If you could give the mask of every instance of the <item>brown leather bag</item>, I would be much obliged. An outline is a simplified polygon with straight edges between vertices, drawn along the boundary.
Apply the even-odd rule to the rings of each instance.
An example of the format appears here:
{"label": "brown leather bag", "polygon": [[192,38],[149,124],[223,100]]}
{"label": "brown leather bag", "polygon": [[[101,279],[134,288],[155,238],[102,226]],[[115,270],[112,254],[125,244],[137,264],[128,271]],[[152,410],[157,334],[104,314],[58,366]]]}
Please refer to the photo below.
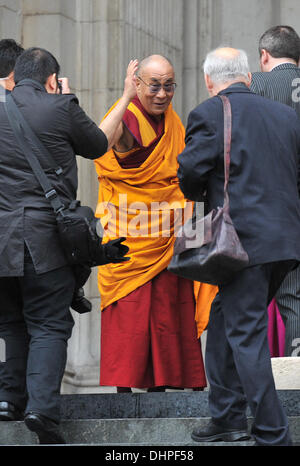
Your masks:
{"label": "brown leather bag", "polygon": [[197,214],[197,205],[195,205],[192,217],[178,231],[174,246],[174,253],[171,261],[167,269],[177,275],[193,280],[214,285],[223,285],[230,281],[237,272],[249,264],[249,259],[247,254],[240,242],[236,231],[229,214],[229,204],[228,185],[230,165],[231,131],[231,121],[232,121],[230,100],[225,96],[219,96],[222,100],[224,111],[224,199],[223,206],[213,210],[207,215],[200,218]]}

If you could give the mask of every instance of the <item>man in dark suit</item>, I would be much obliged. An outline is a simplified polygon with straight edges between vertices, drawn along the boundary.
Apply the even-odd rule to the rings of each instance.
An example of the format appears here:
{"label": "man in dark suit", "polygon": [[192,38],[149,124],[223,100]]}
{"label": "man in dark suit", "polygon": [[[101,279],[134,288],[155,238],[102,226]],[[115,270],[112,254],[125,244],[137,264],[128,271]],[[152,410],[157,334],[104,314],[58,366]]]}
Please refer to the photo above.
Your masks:
{"label": "man in dark suit", "polygon": [[[74,323],[70,310],[75,284],[74,271],[68,264],[59,240],[54,212],[14,136],[5,108],[5,102],[0,102],[0,304],[0,339],[5,342],[5,358],[0,364],[0,421],[22,419],[25,411],[25,423],[29,429],[37,433],[40,443],[65,443],[58,429],[60,414],[59,406],[61,382],[66,364],[67,346]],[[31,48],[22,53],[16,61],[14,76],[16,84],[11,94],[30,126],[49,151],[63,172],[61,176],[44,161],[40,161],[48,176],[65,205],[76,199],[77,185],[77,173],[76,154],[89,159],[95,159],[104,154],[112,144],[117,130],[127,106],[136,93],[134,76],[137,66],[135,61],[129,65],[123,94],[118,104],[99,128],[82,110],[75,95],[68,93],[67,80],[63,80],[64,95],[59,95],[58,75],[60,68],[55,58],[48,51],[38,48]],[[105,252],[112,253],[117,252],[106,248],[115,248],[107,243],[104,247]]]}
{"label": "man in dark suit", "polygon": [[224,128],[222,100],[216,94],[224,95],[229,98],[232,110],[232,139],[229,187],[230,213],[241,241],[249,256],[250,262],[231,282],[221,287],[212,305],[207,335],[206,356],[206,369],[210,385],[209,402],[212,418],[210,425],[205,430],[195,429],[191,437],[197,441],[227,440],[232,441],[247,438],[246,405],[248,401],[254,419],[252,433],[258,445],[291,445],[287,418],[278,399],[274,384],[267,335],[267,305],[286,274],[300,259],[300,204],[297,184],[300,152],[300,123],[294,110],[289,107],[254,94],[249,89],[251,77],[246,54],[235,49],[221,48],[208,54],[204,66],[206,85],[211,97],[193,110],[189,116],[186,137],[186,148],[178,158],[179,166],[178,175],[181,189],[188,199],[200,201],[206,193],[209,210],[223,205],[224,171]]}
{"label": "man in dark suit", "polygon": [[[260,39],[259,46],[261,72],[253,73],[251,85],[250,89],[254,92],[261,95],[288,105],[294,108],[300,119],[300,71],[298,64],[300,57],[300,38],[293,28],[286,26],[275,26],[265,32]],[[287,275],[276,294],[276,301],[285,326],[285,356],[300,356],[299,348],[300,326],[300,266]]]}

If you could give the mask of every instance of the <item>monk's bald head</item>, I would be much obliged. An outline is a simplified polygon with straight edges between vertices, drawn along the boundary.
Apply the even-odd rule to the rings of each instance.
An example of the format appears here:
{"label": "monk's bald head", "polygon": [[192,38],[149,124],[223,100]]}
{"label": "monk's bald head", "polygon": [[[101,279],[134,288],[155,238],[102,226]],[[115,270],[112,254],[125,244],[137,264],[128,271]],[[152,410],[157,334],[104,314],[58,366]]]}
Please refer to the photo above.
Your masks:
{"label": "monk's bald head", "polygon": [[155,69],[159,69],[159,71],[166,69],[171,69],[174,73],[174,69],[172,64],[169,59],[161,55],[155,54],[153,54],[141,60],[138,67],[137,74],[138,75],[143,75],[146,71],[146,73],[150,70]]}
{"label": "monk's bald head", "polygon": [[173,97],[175,88],[175,77],[173,65],[167,58],[161,55],[152,55],[140,61],[140,63],[137,72],[137,95],[144,108],[149,114],[159,118],[162,116],[167,109]]}
{"label": "monk's bald head", "polygon": [[204,73],[210,77],[213,82],[218,83],[222,83],[239,80],[243,81],[249,79],[249,68],[247,54],[242,50],[229,47],[220,47],[207,54],[204,64]]}

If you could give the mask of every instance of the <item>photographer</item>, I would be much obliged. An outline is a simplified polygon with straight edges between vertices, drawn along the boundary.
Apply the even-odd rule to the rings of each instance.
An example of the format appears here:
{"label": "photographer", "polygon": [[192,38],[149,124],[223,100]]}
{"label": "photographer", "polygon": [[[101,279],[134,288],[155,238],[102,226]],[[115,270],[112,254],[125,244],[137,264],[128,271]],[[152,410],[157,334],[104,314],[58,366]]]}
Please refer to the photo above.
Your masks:
{"label": "photographer", "polygon": [[[71,335],[74,322],[69,310],[76,285],[73,269],[69,266],[59,242],[55,217],[51,206],[15,138],[6,113],[4,103],[0,101],[0,183],[1,187],[0,206],[0,337],[6,342],[6,361],[0,364],[0,420],[20,420],[24,411],[26,427],[38,434],[40,443],[65,443],[58,429],[59,417],[60,388],[66,362],[67,342]],[[133,61],[129,63],[123,94],[114,110],[100,128],[82,111],[74,94],[59,95],[61,84],[63,93],[69,92],[67,80],[58,78],[60,67],[53,55],[44,49],[32,48],[25,51],[17,60],[14,72],[15,86],[12,95],[19,109],[32,129],[51,154],[62,171],[61,177],[42,160],[40,162],[48,177],[65,205],[76,199],[77,183],[76,154],[93,160],[104,154],[111,145],[124,112],[130,101],[135,95],[135,74],[137,62]],[[113,260],[123,260],[122,245]]]}

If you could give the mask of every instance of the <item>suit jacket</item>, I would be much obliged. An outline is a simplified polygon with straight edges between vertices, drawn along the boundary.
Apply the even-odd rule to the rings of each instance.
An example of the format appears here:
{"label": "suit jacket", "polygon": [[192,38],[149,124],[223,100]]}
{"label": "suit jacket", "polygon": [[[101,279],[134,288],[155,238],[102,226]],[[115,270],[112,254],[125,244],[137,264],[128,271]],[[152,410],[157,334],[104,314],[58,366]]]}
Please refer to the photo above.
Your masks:
{"label": "suit jacket", "polygon": [[271,99],[288,105],[294,109],[300,118],[300,69],[297,65],[290,63],[285,63],[275,67],[269,72],[256,72],[252,74],[252,80],[250,90],[256,93]]}
{"label": "suit jacket", "polygon": [[[287,106],[252,93],[244,84],[238,82],[219,93],[229,97],[232,109],[232,137],[229,187],[230,209],[231,216],[241,241],[249,256],[251,265],[293,259],[300,260],[300,204],[297,184],[300,153],[300,122],[294,110]],[[200,202],[205,192],[211,209],[223,205],[224,171],[224,148],[223,109],[221,99],[217,96],[207,100],[194,109],[189,115],[186,136],[186,148],[178,158],[179,166],[178,175],[181,189],[188,199]]]}
{"label": "suit jacket", "polygon": [[[67,264],[56,230],[56,220],[50,203],[45,197],[41,187],[16,141],[7,116],[2,98],[0,102],[0,276],[22,276],[24,265],[24,243],[28,246],[37,274],[44,273]],[[57,176],[45,161],[39,160],[66,206],[71,200],[76,199],[77,183],[77,173],[76,154],[92,159],[96,159],[107,151],[107,140],[105,135],[80,107],[76,95],[58,95],[48,94],[43,86],[36,81],[24,80],[15,87],[12,94],[20,110],[31,127],[63,170],[63,176]]]}

